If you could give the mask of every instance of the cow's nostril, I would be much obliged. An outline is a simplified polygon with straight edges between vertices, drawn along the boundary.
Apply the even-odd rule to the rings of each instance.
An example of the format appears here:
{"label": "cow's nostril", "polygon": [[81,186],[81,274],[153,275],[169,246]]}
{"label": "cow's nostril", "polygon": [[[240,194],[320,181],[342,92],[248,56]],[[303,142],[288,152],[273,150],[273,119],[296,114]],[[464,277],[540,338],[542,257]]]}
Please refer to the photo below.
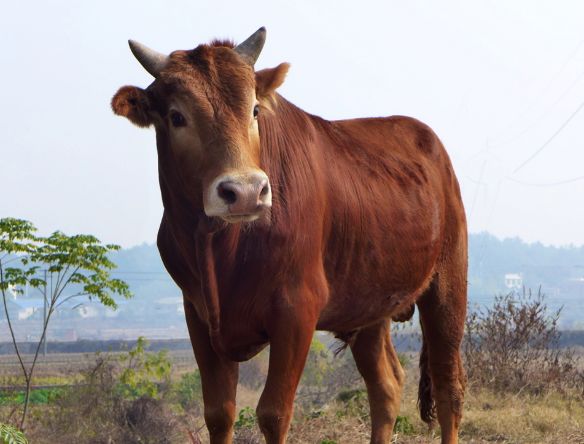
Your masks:
{"label": "cow's nostril", "polygon": [[260,194],[262,196],[264,196],[268,194],[269,190],[269,184],[266,183],[261,189]]}
{"label": "cow's nostril", "polygon": [[218,194],[221,199],[225,201],[227,205],[234,204],[237,200],[237,194],[233,186],[230,185],[230,183],[220,183],[217,188]]}

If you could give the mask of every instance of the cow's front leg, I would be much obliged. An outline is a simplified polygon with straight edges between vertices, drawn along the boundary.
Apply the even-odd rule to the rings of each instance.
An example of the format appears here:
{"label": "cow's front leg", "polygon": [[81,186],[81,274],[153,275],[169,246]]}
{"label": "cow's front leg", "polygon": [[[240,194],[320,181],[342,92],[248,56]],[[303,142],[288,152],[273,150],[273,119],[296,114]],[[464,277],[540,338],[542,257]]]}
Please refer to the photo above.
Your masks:
{"label": "cow's front leg", "polygon": [[185,299],[185,313],[190,337],[201,377],[204,405],[204,418],[209,432],[211,444],[228,444],[232,443],[235,414],[235,407],[236,390],[238,379],[238,364],[217,355],[211,345],[207,325],[201,321],[192,304]]}
{"label": "cow's front leg", "polygon": [[257,408],[258,422],[267,444],[281,444],[285,442],[293,411],[293,406],[296,390],[304,367],[316,324],[316,319],[306,313],[295,313],[291,307],[288,312],[272,314],[269,325],[270,349],[269,368],[266,383]]}

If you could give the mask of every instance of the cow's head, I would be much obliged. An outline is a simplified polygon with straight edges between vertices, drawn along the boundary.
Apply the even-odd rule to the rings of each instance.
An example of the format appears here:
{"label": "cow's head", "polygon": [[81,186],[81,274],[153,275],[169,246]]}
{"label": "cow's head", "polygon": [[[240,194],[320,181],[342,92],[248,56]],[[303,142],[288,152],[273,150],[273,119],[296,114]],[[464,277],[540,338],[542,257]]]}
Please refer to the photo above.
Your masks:
{"label": "cow's head", "polygon": [[176,51],[168,55],[160,54],[136,42],[130,41],[130,48],[140,63],[156,79],[146,90],[132,86],[122,87],[112,99],[112,107],[115,113],[126,117],[133,123],[141,127],[155,126],[159,154],[169,161],[160,163],[166,175],[175,175],[189,201],[194,205],[202,205],[207,216],[220,218],[231,223],[254,220],[271,207],[272,197],[269,179],[260,164],[260,141],[257,115],[268,110],[271,98],[276,88],[282,84],[288,68],[287,64],[254,73],[254,65],[264,44],[266,31],[261,28],[237,47],[229,43],[216,41],[208,45],[201,45],[191,51]]}

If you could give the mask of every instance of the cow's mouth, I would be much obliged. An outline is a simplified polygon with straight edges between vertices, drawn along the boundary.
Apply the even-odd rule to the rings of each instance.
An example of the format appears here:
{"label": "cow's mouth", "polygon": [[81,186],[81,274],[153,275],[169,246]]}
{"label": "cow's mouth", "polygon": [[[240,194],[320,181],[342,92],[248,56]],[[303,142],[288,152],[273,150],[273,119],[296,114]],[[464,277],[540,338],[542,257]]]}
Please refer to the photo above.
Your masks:
{"label": "cow's mouth", "polygon": [[223,220],[231,224],[245,222],[251,222],[256,220],[260,217],[261,213],[255,213],[253,214],[234,214],[224,215],[220,216]]}

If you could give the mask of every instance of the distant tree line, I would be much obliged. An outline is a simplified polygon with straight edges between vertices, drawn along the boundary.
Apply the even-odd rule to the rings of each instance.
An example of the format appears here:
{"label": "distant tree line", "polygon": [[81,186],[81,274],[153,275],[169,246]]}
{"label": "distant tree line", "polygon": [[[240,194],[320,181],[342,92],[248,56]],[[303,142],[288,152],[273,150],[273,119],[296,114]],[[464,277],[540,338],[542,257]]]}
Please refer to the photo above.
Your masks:
{"label": "distant tree line", "polygon": [[541,285],[548,287],[562,287],[571,279],[584,276],[584,247],[568,246],[564,247],[546,246],[540,243],[527,243],[518,238],[499,239],[488,233],[482,233],[469,235],[469,290],[472,295],[490,295],[501,293],[504,289],[504,274],[509,273],[522,273],[525,285],[532,288],[536,288]]}

